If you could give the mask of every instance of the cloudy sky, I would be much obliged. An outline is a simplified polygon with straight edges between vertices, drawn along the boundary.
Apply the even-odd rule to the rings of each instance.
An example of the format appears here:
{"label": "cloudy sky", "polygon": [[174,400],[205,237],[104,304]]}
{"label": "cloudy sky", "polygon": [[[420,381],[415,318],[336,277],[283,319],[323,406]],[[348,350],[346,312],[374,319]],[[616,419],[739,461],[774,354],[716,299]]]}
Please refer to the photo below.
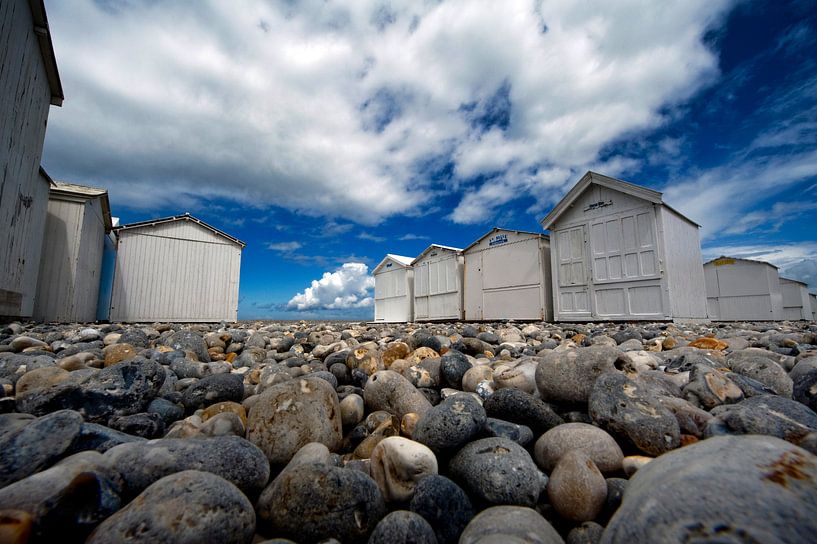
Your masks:
{"label": "cloudy sky", "polygon": [[113,211],[123,223],[188,212],[247,242],[242,261],[239,318],[369,318],[373,317],[371,270],[387,252],[415,256],[431,243],[464,247],[494,226],[539,231],[538,221],[588,169],[661,190],[670,204],[701,224],[704,257],[726,254],[769,260],[817,289],[817,57],[817,15],[812,1],[646,0],[587,1],[481,0],[307,0],[301,1],[45,0],[66,100],[50,114],[43,163],[53,178],[109,188]]}

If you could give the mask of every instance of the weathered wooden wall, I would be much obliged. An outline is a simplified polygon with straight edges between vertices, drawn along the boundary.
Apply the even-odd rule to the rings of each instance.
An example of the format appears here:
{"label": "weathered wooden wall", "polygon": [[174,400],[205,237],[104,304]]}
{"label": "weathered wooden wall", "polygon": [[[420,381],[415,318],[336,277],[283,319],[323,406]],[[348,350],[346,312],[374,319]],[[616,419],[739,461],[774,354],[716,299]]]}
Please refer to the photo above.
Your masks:
{"label": "weathered wooden wall", "polygon": [[39,175],[39,170],[51,93],[43,59],[34,29],[34,24],[28,3],[24,0],[3,0],[0,4],[0,106],[2,110],[0,117],[0,233],[0,316],[28,316],[32,314],[41,247],[41,239],[47,206],[48,181]]}
{"label": "weathered wooden wall", "polygon": [[233,321],[237,319],[241,247],[234,243],[191,221],[176,221],[119,232],[119,239],[111,309],[111,321],[136,322],[170,321],[187,322],[217,322],[222,320]]}

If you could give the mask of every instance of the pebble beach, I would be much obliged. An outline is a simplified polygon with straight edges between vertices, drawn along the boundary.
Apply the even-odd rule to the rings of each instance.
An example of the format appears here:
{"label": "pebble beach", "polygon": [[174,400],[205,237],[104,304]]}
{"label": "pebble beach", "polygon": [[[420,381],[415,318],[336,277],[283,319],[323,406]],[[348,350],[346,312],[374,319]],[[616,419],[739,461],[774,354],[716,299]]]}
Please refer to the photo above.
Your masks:
{"label": "pebble beach", "polygon": [[225,324],[73,325],[10,323],[0,328],[0,542],[188,542],[553,543],[808,542],[817,534],[817,326],[812,322],[701,324],[647,323],[630,324],[470,323],[380,324],[300,321]]}

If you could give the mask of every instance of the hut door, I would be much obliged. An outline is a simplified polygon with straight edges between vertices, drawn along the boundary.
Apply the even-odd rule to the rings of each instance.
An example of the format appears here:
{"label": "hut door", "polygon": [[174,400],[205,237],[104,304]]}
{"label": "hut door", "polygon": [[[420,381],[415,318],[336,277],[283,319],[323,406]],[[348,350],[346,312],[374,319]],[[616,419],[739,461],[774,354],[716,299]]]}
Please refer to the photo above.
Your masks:
{"label": "hut door", "polygon": [[559,289],[559,312],[567,314],[589,314],[590,310],[589,304],[586,256],[586,238],[584,225],[556,231],[556,235],[558,247],[559,267],[557,272]]}

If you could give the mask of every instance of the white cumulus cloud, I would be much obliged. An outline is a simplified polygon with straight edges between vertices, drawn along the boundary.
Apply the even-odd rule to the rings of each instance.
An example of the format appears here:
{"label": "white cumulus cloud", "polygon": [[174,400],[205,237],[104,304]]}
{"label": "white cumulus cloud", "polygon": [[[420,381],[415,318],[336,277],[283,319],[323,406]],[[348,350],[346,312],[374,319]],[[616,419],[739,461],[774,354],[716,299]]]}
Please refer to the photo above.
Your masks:
{"label": "white cumulus cloud", "polygon": [[373,303],[372,292],[374,285],[374,278],[368,274],[368,267],[365,263],[347,262],[333,272],[325,272],[321,279],[312,281],[310,287],[292,297],[287,304],[288,309],[301,311],[317,309],[333,310],[370,307]]}

